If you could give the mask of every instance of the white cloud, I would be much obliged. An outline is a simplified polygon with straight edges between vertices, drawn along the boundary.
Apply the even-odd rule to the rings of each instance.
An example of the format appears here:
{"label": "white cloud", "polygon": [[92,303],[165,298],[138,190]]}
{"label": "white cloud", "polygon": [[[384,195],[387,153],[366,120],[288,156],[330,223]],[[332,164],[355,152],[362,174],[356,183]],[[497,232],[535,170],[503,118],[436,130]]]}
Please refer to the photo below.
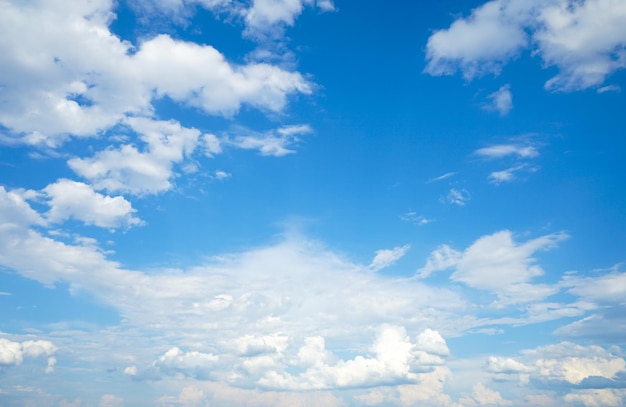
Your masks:
{"label": "white cloud", "polygon": [[178,373],[188,376],[200,379],[207,379],[210,375],[211,370],[219,359],[219,357],[215,355],[196,351],[184,352],[177,347],[173,347],[166,352],[153,363],[153,367],[157,369],[160,374],[171,375]]}
{"label": "white cloud", "polygon": [[539,154],[535,146],[514,144],[500,144],[498,145],[494,145],[478,149],[473,153],[479,156],[490,159],[501,158],[508,156],[516,156],[520,158],[533,158],[538,156]]}
{"label": "white cloud", "polygon": [[518,20],[521,15],[507,12],[513,2],[491,1],[474,10],[468,18],[460,18],[453,23],[449,29],[436,31],[428,40],[426,57],[428,61],[425,71],[432,75],[448,75],[454,73],[458,68],[463,71],[464,76],[468,79],[488,73],[499,73],[503,65],[518,54],[528,46],[528,39]]}
{"label": "white cloud", "polygon": [[441,202],[449,204],[452,204],[460,206],[464,206],[471,198],[470,192],[464,189],[451,188],[447,195],[440,198]]}
{"label": "white cloud", "polygon": [[259,384],[265,387],[298,390],[307,390],[341,388],[354,388],[369,387],[407,381],[414,382],[419,379],[418,373],[433,370],[435,366],[445,364],[441,356],[446,356],[449,352],[444,340],[436,331],[426,330],[418,336],[415,343],[411,343],[403,327],[387,326],[382,328],[371,349],[372,356],[357,356],[353,359],[335,361],[336,357],[325,349],[325,340],[321,337],[311,337],[306,339],[305,344],[298,352],[300,365],[307,369],[297,376],[285,372],[269,371],[259,380]]}
{"label": "white cloud", "polygon": [[401,220],[408,222],[413,223],[419,226],[422,226],[430,223],[434,221],[434,220],[421,215],[417,215],[417,213],[413,211],[408,211],[405,215],[401,216]]}
{"label": "white cloud", "polygon": [[570,393],[564,396],[563,400],[568,403],[579,403],[587,407],[619,407],[624,405],[624,401],[626,401],[626,391],[622,389],[592,389],[588,390],[581,390]]}
{"label": "white cloud", "polygon": [[479,405],[493,405],[498,406],[511,405],[514,404],[510,401],[503,399],[499,392],[486,388],[482,383],[478,383],[473,387],[472,396],[473,400]]}
{"label": "white cloud", "polygon": [[392,265],[406,254],[406,252],[410,249],[410,245],[405,245],[389,249],[385,249],[377,250],[374,258],[369,266],[373,271],[378,271]]}
{"label": "white cloud", "polygon": [[533,253],[554,247],[557,243],[569,237],[564,233],[558,233],[546,235],[520,244],[514,243],[511,231],[502,231],[494,234],[482,237],[465,250],[456,267],[456,271],[451,276],[452,280],[460,281],[476,288],[496,290],[511,287],[516,284],[525,283],[538,276],[543,275],[543,270],[539,266],[532,264],[536,261],[531,257]]}
{"label": "white cloud", "polygon": [[454,267],[454,271],[450,278],[455,281],[461,282],[471,287],[495,292],[503,305],[511,302],[525,302],[544,298],[559,291],[556,287],[528,284],[531,280],[543,274],[543,270],[535,264],[535,259],[531,256],[537,251],[551,248],[569,236],[564,233],[556,233],[547,235],[519,244],[513,241],[512,233],[506,230],[482,237],[461,253],[452,249],[446,245],[441,246],[431,253],[424,267],[417,271],[417,277],[424,278],[436,271],[443,270]]}
{"label": "white cloud", "polygon": [[275,130],[265,133],[254,133],[251,135],[243,135],[237,136],[227,142],[238,148],[259,150],[262,155],[280,157],[294,152],[290,147],[299,141],[298,135],[311,133],[312,129],[307,125],[294,125],[290,126],[285,126]]}
{"label": "white cloud", "polygon": [[222,54],[211,46],[204,46],[175,40],[166,35],[160,35],[143,43],[133,59],[141,73],[142,80],[155,90],[159,96],[168,96],[177,101],[197,107],[213,114],[232,115],[238,111],[242,103],[247,103],[253,106],[279,112],[285,105],[288,93],[311,93],[311,87],[298,72],[289,72],[268,64],[252,64],[241,66],[235,66],[227,62]]}
{"label": "white cloud", "polygon": [[416,277],[421,278],[426,278],[436,271],[444,270],[456,266],[462,257],[462,253],[452,249],[447,245],[441,245],[429,255],[425,265],[417,271]]}
{"label": "white cloud", "polygon": [[515,374],[524,373],[530,371],[530,368],[519,362],[511,358],[507,358],[495,356],[490,356],[487,360],[485,369],[491,373]]}
{"label": "white cloud", "polygon": [[542,380],[553,381],[563,381],[573,385],[578,385],[586,379],[592,377],[600,377],[608,379],[614,378],[618,373],[626,371],[626,361],[622,358],[603,348],[595,345],[585,346],[579,345],[569,342],[562,342],[558,344],[542,346],[536,349],[522,352],[526,357],[534,361],[535,377]]}
{"label": "white cloud", "polygon": [[557,333],[571,338],[575,337],[591,339],[598,341],[612,343],[621,343],[623,333],[626,328],[626,307],[624,300],[626,293],[626,273],[620,270],[621,265],[616,265],[608,271],[595,271],[596,275],[581,276],[574,274],[569,274],[562,279],[561,285],[566,288],[569,293],[576,296],[583,302],[590,303],[592,308],[595,308],[593,314],[558,329]]}
{"label": "white cloud", "polygon": [[162,192],[172,187],[172,179],[175,175],[173,165],[181,163],[193,153],[198,144],[200,133],[197,129],[185,128],[175,121],[157,121],[141,118],[129,118],[127,123],[131,129],[139,134],[144,146],[141,152],[135,145],[125,144],[116,149],[111,148],[98,152],[92,158],[73,158],[68,161],[68,165],[79,175],[91,181],[96,189],[105,189],[111,192],[124,192],[136,194],[145,194]]}
{"label": "white cloud", "polygon": [[25,198],[33,198],[37,195],[23,190],[15,190],[7,191],[4,186],[0,186],[0,223],[5,228],[13,227],[16,228],[21,228],[32,225],[44,225],[46,222],[38,213],[31,208]]}
{"label": "white cloud", "polygon": [[488,177],[489,181],[494,184],[498,185],[504,182],[512,182],[515,178],[515,173],[520,171],[527,167],[523,164],[517,166],[511,167],[504,170],[492,172]]}
{"label": "white cloud", "polygon": [[507,115],[513,107],[513,102],[512,93],[510,90],[510,85],[506,84],[508,85],[504,85],[495,92],[490,94],[488,97],[491,100],[490,104],[486,105],[485,109],[499,112],[500,115],[503,116]]}
{"label": "white cloud", "polygon": [[74,218],[81,221],[88,225],[93,225],[106,228],[129,227],[141,224],[141,220],[132,215],[136,212],[129,201],[120,196],[112,197],[99,194],[86,184],[66,179],[60,179],[56,183],[48,185],[43,191],[49,199],[48,203],[50,209],[46,216],[49,221],[55,223]]}
{"label": "white cloud", "polygon": [[311,93],[311,86],[300,73],[287,71],[272,65],[259,63],[237,65],[227,62],[222,54],[209,45],[199,45],[175,40],[165,34],[146,40],[135,47],[112,34],[109,29],[112,18],[113,3],[109,0],[61,2],[38,0],[34,2],[7,1],[0,18],[0,81],[3,85],[4,98],[13,102],[5,105],[0,113],[0,124],[9,129],[13,137],[31,144],[57,145],[69,136],[95,136],[130,116],[153,114],[152,100],[156,97],[168,96],[178,102],[200,108],[208,113],[230,116],[236,113],[243,103],[265,110],[279,111],[286,105],[288,96],[295,93]]}
{"label": "white cloud", "polygon": [[585,300],[604,305],[617,304],[623,302],[626,297],[626,273],[615,270],[609,273],[597,276],[591,276],[585,277],[574,275],[565,276],[562,283],[567,287],[569,292]]}
{"label": "white cloud", "polygon": [[252,0],[252,6],[245,11],[245,21],[247,26],[246,33],[254,38],[258,39],[262,38],[268,34],[275,37],[282,35],[282,28],[285,26],[293,26],[297,17],[301,14],[305,6],[311,6],[316,5],[320,11],[325,12],[335,11],[333,0]]}
{"label": "white cloud", "polygon": [[427,66],[425,71],[433,75],[445,75],[460,70],[467,79],[488,73],[499,73],[504,65],[532,45],[535,53],[542,58],[545,66],[556,66],[560,73],[545,83],[546,89],[569,91],[602,85],[608,75],[626,66],[626,51],[624,41],[626,37],[626,7],[621,0],[590,0],[584,1],[562,0],[537,1],[515,0],[492,0],[473,10],[469,17],[457,19],[448,29],[436,31],[429,39],[427,45]]}
{"label": "white cloud", "polygon": [[429,179],[426,183],[430,183],[439,181],[447,179],[456,175],[456,172],[449,172],[437,177]]}
{"label": "white cloud", "polygon": [[22,364],[25,359],[32,359],[47,358],[48,365],[45,371],[49,373],[53,371],[56,360],[53,356],[58,349],[53,343],[45,340],[29,340],[21,342],[15,342],[4,338],[0,338],[0,367],[18,366]]}

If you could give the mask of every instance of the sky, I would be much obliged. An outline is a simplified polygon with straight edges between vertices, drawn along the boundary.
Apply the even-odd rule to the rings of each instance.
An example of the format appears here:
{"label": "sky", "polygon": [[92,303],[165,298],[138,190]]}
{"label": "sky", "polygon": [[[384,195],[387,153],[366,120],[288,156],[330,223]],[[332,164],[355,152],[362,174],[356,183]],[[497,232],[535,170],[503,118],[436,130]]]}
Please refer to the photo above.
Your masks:
{"label": "sky", "polygon": [[0,405],[5,406],[115,407],[124,406],[427,406],[625,406],[626,399],[626,4],[623,0],[518,0],[406,2],[311,0],[0,0]]}

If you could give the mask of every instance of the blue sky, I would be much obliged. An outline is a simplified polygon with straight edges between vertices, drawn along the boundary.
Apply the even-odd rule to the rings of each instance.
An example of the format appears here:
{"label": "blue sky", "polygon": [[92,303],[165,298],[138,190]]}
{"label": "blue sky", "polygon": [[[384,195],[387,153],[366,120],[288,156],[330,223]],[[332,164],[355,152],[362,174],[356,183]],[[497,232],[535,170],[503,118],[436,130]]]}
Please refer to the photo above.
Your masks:
{"label": "blue sky", "polygon": [[626,103],[626,4],[620,0],[506,0],[391,4],[321,0],[0,0],[0,403],[4,406],[621,406],[626,405],[626,247],[626,143],[623,113]]}

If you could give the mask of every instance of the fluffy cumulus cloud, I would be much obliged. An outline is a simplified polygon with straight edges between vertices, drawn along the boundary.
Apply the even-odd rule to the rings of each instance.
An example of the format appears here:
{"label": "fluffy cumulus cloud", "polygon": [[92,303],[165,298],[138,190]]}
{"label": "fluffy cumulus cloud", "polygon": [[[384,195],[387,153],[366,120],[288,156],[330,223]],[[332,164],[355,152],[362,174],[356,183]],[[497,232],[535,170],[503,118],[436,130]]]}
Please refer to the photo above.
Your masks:
{"label": "fluffy cumulus cloud", "polygon": [[318,9],[323,12],[335,10],[334,3],[330,0],[252,0],[251,5],[245,12],[245,20],[247,27],[247,33],[253,37],[258,37],[262,35],[267,35],[269,31],[274,31],[284,26],[293,26],[296,19],[302,12],[305,6],[317,6]]}
{"label": "fluffy cumulus cloud", "polygon": [[401,382],[416,382],[419,378],[418,373],[432,370],[437,366],[444,365],[444,358],[450,353],[444,340],[437,331],[426,330],[418,335],[414,343],[408,338],[404,327],[384,326],[380,331],[376,340],[370,349],[371,356],[357,356],[353,359],[347,360],[339,359],[325,348],[325,340],[321,337],[308,337],[298,352],[298,366],[306,370],[296,376],[287,372],[269,371],[259,380],[259,384],[265,387],[297,390],[314,390],[340,388],[355,388],[370,387]]}
{"label": "fluffy cumulus cloud", "polygon": [[12,341],[4,338],[0,338],[0,369],[8,367],[21,365],[25,359],[34,359],[47,358],[47,366],[45,370],[48,373],[53,372],[56,362],[55,354],[58,348],[52,343],[45,340],[29,340],[21,342]]}
{"label": "fluffy cumulus cloud", "polygon": [[543,274],[543,270],[535,264],[535,260],[532,256],[536,251],[549,249],[568,237],[565,233],[550,234],[519,244],[515,242],[511,231],[502,231],[481,238],[476,241],[463,252],[458,252],[445,245],[438,248],[431,254],[424,267],[418,270],[418,276],[425,277],[438,270],[455,269],[450,278],[454,281],[461,282],[471,287],[496,293],[501,301],[506,302],[527,301],[544,298],[557,292],[557,288],[536,284],[529,284],[533,279]]}
{"label": "fluffy cumulus cloud", "polygon": [[534,53],[542,58],[545,66],[554,66],[558,68],[558,74],[544,84],[547,89],[569,91],[602,85],[610,74],[625,67],[626,7],[620,0],[588,0],[584,1],[562,0],[536,1],[514,0],[492,0],[474,9],[469,16],[456,19],[449,28],[437,31],[428,39],[426,72],[435,75],[451,74],[460,69],[468,79],[488,73],[499,73],[504,65],[523,51],[532,48]]}
{"label": "fluffy cumulus cloud", "polygon": [[109,0],[62,2],[39,0],[32,2],[4,1],[0,20],[0,77],[4,100],[12,100],[0,111],[0,123],[9,130],[7,137],[34,144],[57,145],[68,136],[92,136],[108,129],[130,115],[151,115],[153,98],[167,96],[180,103],[200,108],[209,114],[232,115],[244,104],[272,111],[282,110],[290,94],[311,92],[311,87],[301,74],[263,63],[236,65],[228,62],[220,52],[208,45],[199,45],[174,39],[166,35],[159,35],[134,45],[120,39],[108,30],[113,18],[114,3]]}
{"label": "fluffy cumulus cloud", "polygon": [[602,387],[626,372],[626,362],[623,357],[622,352],[619,347],[605,348],[596,345],[584,346],[569,342],[563,342],[555,344],[542,346],[535,349],[526,350],[521,352],[520,361],[510,358],[492,356],[488,358],[485,369],[493,375],[517,375],[525,378],[525,382],[529,381],[539,386],[559,386],[573,389],[580,388],[597,388],[598,381],[603,382]]}
{"label": "fluffy cumulus cloud", "polygon": [[100,194],[96,192],[87,184],[66,179],[62,179],[47,186],[43,191],[48,199],[50,209],[46,215],[48,222],[62,222],[68,219],[77,219],[88,225],[93,225],[107,228],[128,227],[140,224],[141,220],[134,216],[135,210],[129,201],[120,196],[113,197]]}
{"label": "fluffy cumulus cloud", "polygon": [[68,165],[79,175],[91,181],[96,189],[104,189],[111,192],[124,192],[138,194],[156,193],[167,190],[172,186],[171,179],[175,176],[174,165],[181,163],[193,153],[199,143],[200,131],[192,128],[185,128],[175,121],[157,121],[141,118],[130,118],[126,122],[130,129],[138,134],[141,142],[140,148],[133,144],[124,144],[116,148],[110,148],[96,153],[92,158],[73,158],[68,161]]}

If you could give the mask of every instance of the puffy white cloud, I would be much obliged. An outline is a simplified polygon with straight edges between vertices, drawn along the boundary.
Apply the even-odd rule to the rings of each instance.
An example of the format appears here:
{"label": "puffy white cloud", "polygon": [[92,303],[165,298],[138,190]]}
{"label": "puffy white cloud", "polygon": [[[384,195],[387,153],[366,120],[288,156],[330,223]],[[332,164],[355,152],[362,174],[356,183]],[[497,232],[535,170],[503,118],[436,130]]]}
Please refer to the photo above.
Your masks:
{"label": "puffy white cloud", "polygon": [[513,99],[509,84],[504,85],[495,92],[490,94],[488,97],[490,100],[490,104],[486,105],[485,109],[493,111],[497,111],[501,116],[507,115],[513,107]]}
{"label": "puffy white cloud", "polygon": [[547,65],[557,66],[560,71],[558,75],[546,82],[546,88],[552,90],[576,90],[601,85],[609,74],[626,66],[626,6],[621,0],[589,0],[581,2],[562,0],[545,6],[539,10],[537,18],[541,25],[534,38],[538,45],[538,51]]}
{"label": "puffy white cloud", "polygon": [[31,144],[57,145],[69,136],[95,136],[130,116],[152,114],[152,100],[156,97],[168,96],[178,102],[200,108],[211,114],[232,115],[244,104],[277,112],[285,106],[288,95],[296,93],[311,93],[311,86],[300,73],[287,71],[269,64],[253,63],[246,65],[230,64],[214,47],[175,40],[164,34],[144,41],[136,47],[112,34],[108,29],[113,17],[114,3],[109,0],[50,1],[37,0],[32,2],[4,1],[0,20],[0,81],[3,85],[3,97],[13,102],[4,105],[0,113],[0,123],[11,131],[12,136]]}
{"label": "puffy white cloud", "polygon": [[490,356],[487,360],[485,368],[488,372],[493,373],[498,373],[511,374],[528,372],[530,368],[519,362],[511,358],[507,358],[495,356]]}
{"label": "puffy white cloud", "polygon": [[49,373],[53,371],[56,360],[53,356],[58,349],[53,343],[45,340],[29,340],[21,342],[12,341],[4,338],[0,338],[0,368],[10,366],[18,366],[22,364],[25,359],[32,359],[47,358],[48,365],[45,371]]}
{"label": "puffy white cloud", "polygon": [[482,237],[461,253],[444,244],[431,253],[424,267],[418,270],[417,276],[424,278],[436,271],[443,270],[454,267],[454,271],[451,276],[452,280],[464,283],[471,287],[495,292],[503,304],[514,302],[523,302],[541,299],[557,292],[557,288],[545,286],[527,284],[534,278],[543,274],[543,270],[538,266],[534,264],[535,260],[531,257],[536,251],[549,249],[569,236],[564,233],[556,233],[547,235],[519,244],[513,241],[512,233],[506,230]]}
{"label": "puffy white cloud", "polygon": [[34,198],[38,195],[33,191],[15,190],[7,191],[4,186],[0,186],[0,224],[3,229],[8,228],[21,228],[32,225],[44,225],[46,222],[36,211],[32,209],[25,198]]}
{"label": "puffy white cloud", "polygon": [[418,373],[432,370],[436,367],[444,364],[442,357],[449,353],[445,340],[436,331],[426,330],[418,336],[415,343],[411,343],[404,328],[395,326],[384,326],[371,348],[372,357],[358,356],[349,360],[340,360],[325,349],[325,340],[320,337],[307,338],[304,346],[298,351],[299,363],[307,370],[296,376],[286,372],[269,371],[257,382],[262,386],[272,388],[302,390],[369,387],[408,381],[413,383],[419,379]]}
{"label": "puffy white cloud", "polygon": [[335,11],[333,0],[252,0],[252,6],[245,11],[245,19],[248,35],[255,37],[266,35],[271,31],[274,31],[273,35],[282,34],[281,28],[284,26],[293,26],[296,19],[302,12],[304,7],[316,5],[321,12]]}
{"label": "puffy white cloud", "polygon": [[626,50],[624,40],[626,36],[626,6],[619,0],[588,0],[584,1],[566,0],[530,1],[524,0],[492,0],[473,10],[469,17],[457,19],[448,29],[436,31],[427,42],[427,66],[425,71],[433,75],[451,74],[460,69],[468,79],[488,73],[499,73],[503,65],[532,45],[535,53],[543,59],[545,66],[556,66],[560,72],[545,84],[547,89],[570,91],[601,85],[612,72],[626,67]]}
{"label": "puffy white cloud", "polygon": [[515,244],[511,231],[501,231],[488,236],[482,237],[465,250],[462,257],[459,261],[451,278],[476,288],[496,290],[506,289],[517,284],[525,283],[538,276],[543,275],[543,270],[538,266],[533,264],[535,260],[530,256],[537,251],[551,248],[568,237],[565,233],[555,233],[539,237],[522,244]]}
{"label": "puffy white cloud", "polygon": [[592,377],[602,377],[608,379],[614,378],[617,373],[626,371],[626,360],[603,348],[595,345],[587,346],[578,345],[570,342],[562,342],[558,344],[543,346],[533,350],[524,351],[525,356],[534,358],[535,372],[536,377],[550,381],[564,381],[572,385],[580,384],[585,379]]}
{"label": "puffy white cloud", "polygon": [[406,252],[410,249],[410,245],[405,245],[389,249],[385,249],[377,250],[374,258],[369,266],[373,271],[378,271],[384,268],[388,267],[392,265],[406,254]]}
{"label": "puffy white cloud", "polygon": [[177,121],[157,121],[141,118],[129,118],[126,123],[132,130],[138,133],[144,146],[143,151],[130,144],[125,144],[116,149],[111,148],[98,152],[92,158],[73,158],[68,161],[68,165],[79,175],[91,181],[96,189],[105,189],[112,192],[118,191],[139,194],[155,193],[167,190],[172,187],[171,179],[175,177],[174,164],[180,164],[193,153],[199,142],[200,132],[196,129],[183,127]]}
{"label": "puffy white cloud", "polygon": [[136,211],[130,202],[121,196],[112,197],[103,195],[96,192],[87,184],[66,179],[61,179],[56,182],[47,186],[43,191],[49,199],[48,204],[50,208],[46,216],[49,222],[61,222],[73,218],[81,221],[88,225],[93,225],[106,228],[129,227],[141,224],[141,220],[133,215]]}
{"label": "puffy white cloud", "polygon": [[[518,20],[521,15],[512,12],[508,12],[514,2],[498,1],[489,2],[474,10],[468,18],[460,18],[453,23],[449,29],[436,31],[428,40],[426,57],[428,61],[425,71],[432,75],[448,75],[454,73],[457,69],[461,69],[465,77],[469,79],[489,72],[498,73],[506,62],[521,52],[528,44],[528,38]],[[516,11],[520,10],[515,6]]]}
{"label": "puffy white cloud", "polygon": [[159,96],[168,96],[177,101],[198,107],[209,113],[231,115],[237,112],[242,103],[247,103],[253,106],[278,111],[285,107],[287,95],[296,92],[309,94],[312,88],[298,72],[289,72],[268,64],[253,64],[242,66],[235,66],[228,63],[220,52],[210,46],[178,41],[166,35],[160,35],[141,44],[140,50],[132,57],[141,73],[142,80],[155,90]]}
{"label": "puffy white cloud", "polygon": [[219,358],[218,356],[201,352],[194,351],[188,352],[184,352],[177,347],[173,347],[166,352],[153,363],[153,367],[157,369],[161,374],[170,375],[177,373],[181,373],[184,375],[200,379],[205,379],[209,377],[210,371],[215,365]]}

